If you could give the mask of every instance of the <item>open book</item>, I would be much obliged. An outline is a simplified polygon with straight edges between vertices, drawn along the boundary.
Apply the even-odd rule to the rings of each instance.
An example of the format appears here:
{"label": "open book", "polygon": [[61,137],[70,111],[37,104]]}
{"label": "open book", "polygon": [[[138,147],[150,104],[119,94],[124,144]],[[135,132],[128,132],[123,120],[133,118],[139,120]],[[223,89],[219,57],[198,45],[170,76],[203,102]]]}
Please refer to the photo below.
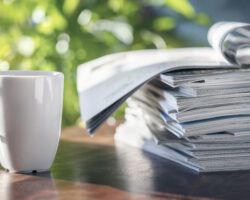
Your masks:
{"label": "open book", "polygon": [[244,23],[230,22],[220,22],[211,27],[208,34],[208,40],[212,47],[198,48],[185,48],[165,50],[144,50],[125,52],[107,55],[89,62],[85,63],[78,67],[77,76],[77,89],[79,94],[80,100],[81,117],[85,122],[90,133],[92,133],[130,96],[139,88],[147,82],[164,72],[168,72],[180,69],[189,69],[200,68],[204,69],[215,68],[220,68],[228,69],[249,64],[250,60],[249,54],[250,50],[250,25]]}

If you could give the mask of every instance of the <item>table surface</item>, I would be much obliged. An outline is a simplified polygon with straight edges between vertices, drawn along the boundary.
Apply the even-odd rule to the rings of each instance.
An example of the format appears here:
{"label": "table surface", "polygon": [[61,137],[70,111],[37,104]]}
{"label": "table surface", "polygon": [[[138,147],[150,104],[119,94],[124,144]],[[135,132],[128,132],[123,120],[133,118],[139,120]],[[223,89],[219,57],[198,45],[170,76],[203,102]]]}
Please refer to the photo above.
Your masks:
{"label": "table surface", "polygon": [[95,137],[89,137],[84,129],[76,127],[67,128],[63,130],[57,155],[50,172],[37,174],[11,174],[0,169],[0,200],[10,200],[15,199],[19,200],[48,199],[68,199],[72,200],[79,199],[165,199],[250,199],[250,171],[241,172],[198,174],[177,165],[169,161],[131,147],[122,145],[114,145],[113,139],[113,135],[115,127],[105,124],[99,131]]}

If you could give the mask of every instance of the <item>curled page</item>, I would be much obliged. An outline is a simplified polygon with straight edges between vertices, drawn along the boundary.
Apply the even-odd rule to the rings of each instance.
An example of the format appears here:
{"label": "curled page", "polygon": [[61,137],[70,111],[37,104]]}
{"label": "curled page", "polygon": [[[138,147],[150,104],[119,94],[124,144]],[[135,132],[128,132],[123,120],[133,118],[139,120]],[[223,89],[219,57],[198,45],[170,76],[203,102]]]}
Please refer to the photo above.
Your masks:
{"label": "curled page", "polygon": [[[77,89],[79,94],[81,114],[82,119],[86,122],[87,128],[90,133],[93,133],[102,123],[108,117],[131,95],[142,85],[156,76],[162,73],[180,69],[199,68],[226,68],[235,67],[235,63],[239,61],[231,58],[232,51],[230,46],[230,49],[217,51],[212,48],[189,48],[165,50],[146,50],[118,53],[105,56],[86,63],[79,66],[77,72]],[[241,26],[237,24],[218,36],[216,25],[211,31],[209,36],[211,44],[215,48],[222,47],[227,37],[236,29],[237,31],[241,27],[245,27],[245,23]],[[217,38],[220,37],[220,40],[213,40],[213,38]],[[235,59],[237,56],[233,54]]]}
{"label": "curled page", "polygon": [[245,23],[233,22],[219,22],[214,25],[209,29],[208,36],[208,40],[211,46],[216,50],[222,54],[229,62],[234,63],[240,65],[249,65],[250,63],[250,25]]}

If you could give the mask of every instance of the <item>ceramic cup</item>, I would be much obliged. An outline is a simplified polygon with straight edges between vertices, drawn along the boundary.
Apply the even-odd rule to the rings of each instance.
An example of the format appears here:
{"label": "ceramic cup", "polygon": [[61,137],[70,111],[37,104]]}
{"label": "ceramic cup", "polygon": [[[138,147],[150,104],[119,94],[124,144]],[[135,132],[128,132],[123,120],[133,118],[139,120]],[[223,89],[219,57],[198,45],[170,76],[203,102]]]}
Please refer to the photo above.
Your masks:
{"label": "ceramic cup", "polygon": [[59,141],[61,127],[61,123],[63,96],[63,87],[64,77],[62,73],[58,72],[32,71],[5,71],[0,73],[0,162],[2,167],[12,172],[19,172],[46,171],[50,168],[55,157]]}

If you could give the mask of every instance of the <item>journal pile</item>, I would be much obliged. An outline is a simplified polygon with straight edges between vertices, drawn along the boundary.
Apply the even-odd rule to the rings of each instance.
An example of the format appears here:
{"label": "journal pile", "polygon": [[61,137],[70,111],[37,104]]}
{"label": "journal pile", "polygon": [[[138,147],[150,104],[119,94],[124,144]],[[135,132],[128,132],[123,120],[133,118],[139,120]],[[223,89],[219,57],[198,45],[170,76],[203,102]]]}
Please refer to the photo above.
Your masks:
{"label": "journal pile", "polygon": [[84,122],[89,133],[93,135],[106,119],[126,101],[127,105],[124,123],[117,128],[115,135],[116,144],[125,143],[127,147],[133,146],[164,158],[198,172],[208,172],[246,170],[250,170],[250,24],[234,22],[218,22],[209,29],[208,38],[211,47],[199,47],[168,49],[161,50],[157,49],[122,52],[103,56],[78,66],[77,75],[77,88],[80,101],[81,117]]}
{"label": "journal pile", "polygon": [[170,73],[162,74],[144,86],[129,98],[125,116],[126,122],[117,129],[116,139],[171,160],[197,171],[221,171],[242,170],[250,168],[250,69],[216,69],[202,70],[198,69],[196,70],[181,70]]}

